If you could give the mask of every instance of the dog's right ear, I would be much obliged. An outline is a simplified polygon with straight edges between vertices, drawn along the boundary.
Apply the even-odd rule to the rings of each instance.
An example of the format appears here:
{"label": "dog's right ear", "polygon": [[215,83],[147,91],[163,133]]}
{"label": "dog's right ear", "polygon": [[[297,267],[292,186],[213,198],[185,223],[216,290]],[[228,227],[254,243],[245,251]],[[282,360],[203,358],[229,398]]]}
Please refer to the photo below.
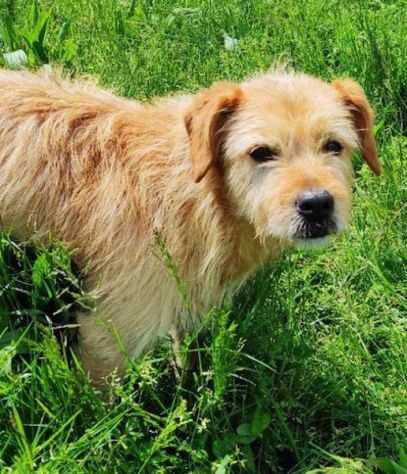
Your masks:
{"label": "dog's right ear", "polygon": [[354,124],[359,137],[360,144],[363,157],[373,172],[377,175],[381,175],[381,167],[377,152],[373,131],[374,119],[374,113],[362,88],[359,84],[351,79],[339,79],[331,83],[340,95],[342,100],[351,113],[353,117]]}
{"label": "dog's right ear", "polygon": [[222,141],[222,130],[226,123],[228,116],[237,108],[243,97],[243,93],[239,86],[230,82],[218,82],[209,88],[198,94],[193,100],[191,105],[187,111],[185,117],[185,124],[190,140],[193,178],[195,182],[201,181],[211,167],[215,164],[220,152]]}

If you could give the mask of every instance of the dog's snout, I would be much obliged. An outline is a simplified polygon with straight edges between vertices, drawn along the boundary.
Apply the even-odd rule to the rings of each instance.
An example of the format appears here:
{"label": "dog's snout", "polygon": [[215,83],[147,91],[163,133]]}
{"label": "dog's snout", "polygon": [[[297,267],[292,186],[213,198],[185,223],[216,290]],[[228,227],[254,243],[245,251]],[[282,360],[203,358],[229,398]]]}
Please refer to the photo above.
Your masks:
{"label": "dog's snout", "polygon": [[327,190],[314,190],[312,191],[305,191],[298,196],[296,203],[297,212],[306,220],[316,222],[323,221],[330,217],[334,209],[334,198]]}

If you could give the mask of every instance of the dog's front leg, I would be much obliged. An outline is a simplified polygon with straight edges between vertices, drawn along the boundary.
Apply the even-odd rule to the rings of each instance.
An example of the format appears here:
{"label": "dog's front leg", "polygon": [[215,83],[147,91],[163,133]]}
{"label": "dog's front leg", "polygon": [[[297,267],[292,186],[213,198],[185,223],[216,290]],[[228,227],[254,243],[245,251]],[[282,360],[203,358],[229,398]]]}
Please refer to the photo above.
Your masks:
{"label": "dog's front leg", "polygon": [[79,340],[78,351],[82,364],[92,383],[96,388],[105,389],[111,380],[111,376],[122,376],[126,366],[127,357],[118,337],[111,324],[96,314],[83,313],[78,316],[79,328]]}

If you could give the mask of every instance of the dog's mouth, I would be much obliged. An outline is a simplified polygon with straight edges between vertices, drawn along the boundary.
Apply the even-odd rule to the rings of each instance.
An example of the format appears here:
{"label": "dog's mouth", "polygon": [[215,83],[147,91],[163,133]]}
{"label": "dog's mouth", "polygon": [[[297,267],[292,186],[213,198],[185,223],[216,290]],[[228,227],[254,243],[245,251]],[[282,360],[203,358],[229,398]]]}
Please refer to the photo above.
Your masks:
{"label": "dog's mouth", "polygon": [[338,229],[336,222],[332,219],[326,219],[328,220],[311,222],[304,220],[300,222],[294,235],[294,239],[297,241],[310,241],[315,240],[315,241],[323,239],[333,234],[337,233]]}

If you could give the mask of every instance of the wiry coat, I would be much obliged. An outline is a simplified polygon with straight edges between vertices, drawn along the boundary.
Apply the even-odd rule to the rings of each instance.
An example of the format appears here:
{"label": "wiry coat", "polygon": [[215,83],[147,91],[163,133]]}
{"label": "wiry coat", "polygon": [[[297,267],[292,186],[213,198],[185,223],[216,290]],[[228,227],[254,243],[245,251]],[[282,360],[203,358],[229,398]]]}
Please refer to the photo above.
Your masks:
{"label": "wiry coat", "polygon": [[[37,74],[0,71],[0,216],[2,226],[23,238],[45,238],[50,234],[67,245],[87,277],[87,287],[96,297],[96,313],[80,315],[81,355],[94,380],[107,375],[113,368],[123,368],[124,354],[137,357],[157,336],[166,334],[174,325],[186,330],[213,304],[218,302],[266,260],[277,255],[288,241],[280,236],[261,235],[253,220],[234,210],[236,203],[231,200],[224,182],[225,166],[217,158],[222,149],[229,113],[241,105],[243,92],[234,85],[223,83],[197,96],[181,96],[144,104],[119,98],[87,82],[67,81],[46,73]],[[371,111],[365,104],[366,128],[371,129]],[[379,165],[371,155],[366,158],[372,167]],[[354,137],[350,131],[349,144],[353,147]],[[350,118],[347,109],[343,114],[344,121]]]}

